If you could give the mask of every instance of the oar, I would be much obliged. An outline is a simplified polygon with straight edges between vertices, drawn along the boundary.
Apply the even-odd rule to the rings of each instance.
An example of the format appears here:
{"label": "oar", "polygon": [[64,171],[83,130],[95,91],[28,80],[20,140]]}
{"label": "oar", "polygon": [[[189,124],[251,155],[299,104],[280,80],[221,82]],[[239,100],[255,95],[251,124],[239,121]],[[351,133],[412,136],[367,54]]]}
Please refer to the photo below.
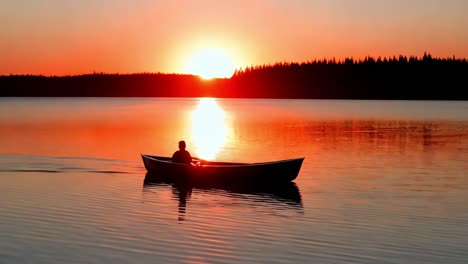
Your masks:
{"label": "oar", "polygon": [[196,157],[192,157],[193,160],[206,161],[206,160]]}
{"label": "oar", "polygon": [[203,162],[206,162],[206,160],[196,157],[192,157],[192,161],[193,160],[197,161],[201,163]]}

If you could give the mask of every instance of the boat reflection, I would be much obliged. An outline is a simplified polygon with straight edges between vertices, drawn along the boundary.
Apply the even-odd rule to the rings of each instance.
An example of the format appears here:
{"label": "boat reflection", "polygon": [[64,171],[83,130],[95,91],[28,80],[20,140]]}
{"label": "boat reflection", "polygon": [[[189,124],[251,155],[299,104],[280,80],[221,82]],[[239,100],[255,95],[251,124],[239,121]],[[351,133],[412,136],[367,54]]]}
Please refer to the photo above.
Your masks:
{"label": "boat reflection", "polygon": [[293,182],[277,184],[251,185],[229,184],[206,184],[182,182],[177,182],[171,181],[166,177],[149,173],[146,173],[143,185],[143,191],[155,191],[162,188],[172,188],[172,192],[173,198],[179,201],[178,209],[179,215],[179,220],[183,221],[185,217],[187,202],[191,198],[193,188],[206,194],[219,195],[221,190],[223,195],[236,199],[246,200],[251,203],[260,204],[281,210],[293,210],[298,213],[304,214],[301,195],[298,186]]}
{"label": "boat reflection", "polygon": [[191,113],[191,134],[195,147],[195,152],[197,156],[203,159],[212,160],[214,159],[221,148],[225,145],[226,139],[229,133],[229,128],[227,121],[227,116],[223,109],[219,106],[214,98],[201,98],[196,108]]}

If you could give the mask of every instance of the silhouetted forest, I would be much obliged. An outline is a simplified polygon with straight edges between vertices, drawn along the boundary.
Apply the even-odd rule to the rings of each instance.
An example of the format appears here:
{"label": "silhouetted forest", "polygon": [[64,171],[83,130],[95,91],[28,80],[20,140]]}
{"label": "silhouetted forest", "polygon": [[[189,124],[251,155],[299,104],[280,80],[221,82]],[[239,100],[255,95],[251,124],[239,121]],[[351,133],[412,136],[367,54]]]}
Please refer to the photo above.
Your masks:
{"label": "silhouetted forest", "polygon": [[20,75],[0,76],[1,96],[69,96],[144,97],[196,97],[269,98],[351,99],[394,99],[417,100],[468,100],[468,63],[467,59],[451,58],[435,58],[425,53],[423,57],[407,56],[377,58],[369,57],[359,60],[348,58],[343,60],[325,59],[301,63],[277,63],[273,65],[254,66],[237,70],[230,79],[201,80],[198,76],[189,75],[152,73],[130,74],[94,74],[74,76],[44,76]]}

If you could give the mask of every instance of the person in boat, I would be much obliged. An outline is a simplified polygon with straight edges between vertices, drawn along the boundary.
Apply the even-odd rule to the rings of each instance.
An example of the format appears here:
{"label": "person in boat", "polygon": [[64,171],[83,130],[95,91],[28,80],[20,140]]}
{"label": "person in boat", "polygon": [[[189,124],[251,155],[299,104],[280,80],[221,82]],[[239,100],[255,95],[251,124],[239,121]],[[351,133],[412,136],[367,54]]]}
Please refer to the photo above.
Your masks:
{"label": "person in boat", "polygon": [[181,140],[179,143],[178,148],[179,146],[179,150],[174,153],[172,157],[172,161],[176,163],[191,164],[192,162],[192,158],[190,154],[186,149],[186,145],[185,141]]}

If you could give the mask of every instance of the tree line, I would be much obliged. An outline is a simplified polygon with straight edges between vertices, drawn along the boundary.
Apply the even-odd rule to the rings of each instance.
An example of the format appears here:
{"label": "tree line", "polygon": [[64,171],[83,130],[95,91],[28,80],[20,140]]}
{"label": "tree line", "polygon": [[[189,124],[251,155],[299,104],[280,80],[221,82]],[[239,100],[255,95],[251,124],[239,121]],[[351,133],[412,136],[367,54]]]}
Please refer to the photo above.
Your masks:
{"label": "tree line", "polygon": [[409,56],[385,57],[366,57],[362,59],[346,58],[342,60],[330,59],[322,59],[299,63],[276,63],[272,65],[259,65],[236,70],[232,77],[224,79],[202,80],[198,76],[178,74],[146,73],[132,74],[92,74],[72,76],[53,76],[19,75],[0,76],[0,95],[5,96],[99,96],[113,97],[117,96],[134,97],[202,97],[206,96],[236,98],[296,98],[319,99],[391,99],[414,100],[468,100],[467,78],[468,74],[468,61],[464,58],[435,58],[426,52],[422,57]]}

